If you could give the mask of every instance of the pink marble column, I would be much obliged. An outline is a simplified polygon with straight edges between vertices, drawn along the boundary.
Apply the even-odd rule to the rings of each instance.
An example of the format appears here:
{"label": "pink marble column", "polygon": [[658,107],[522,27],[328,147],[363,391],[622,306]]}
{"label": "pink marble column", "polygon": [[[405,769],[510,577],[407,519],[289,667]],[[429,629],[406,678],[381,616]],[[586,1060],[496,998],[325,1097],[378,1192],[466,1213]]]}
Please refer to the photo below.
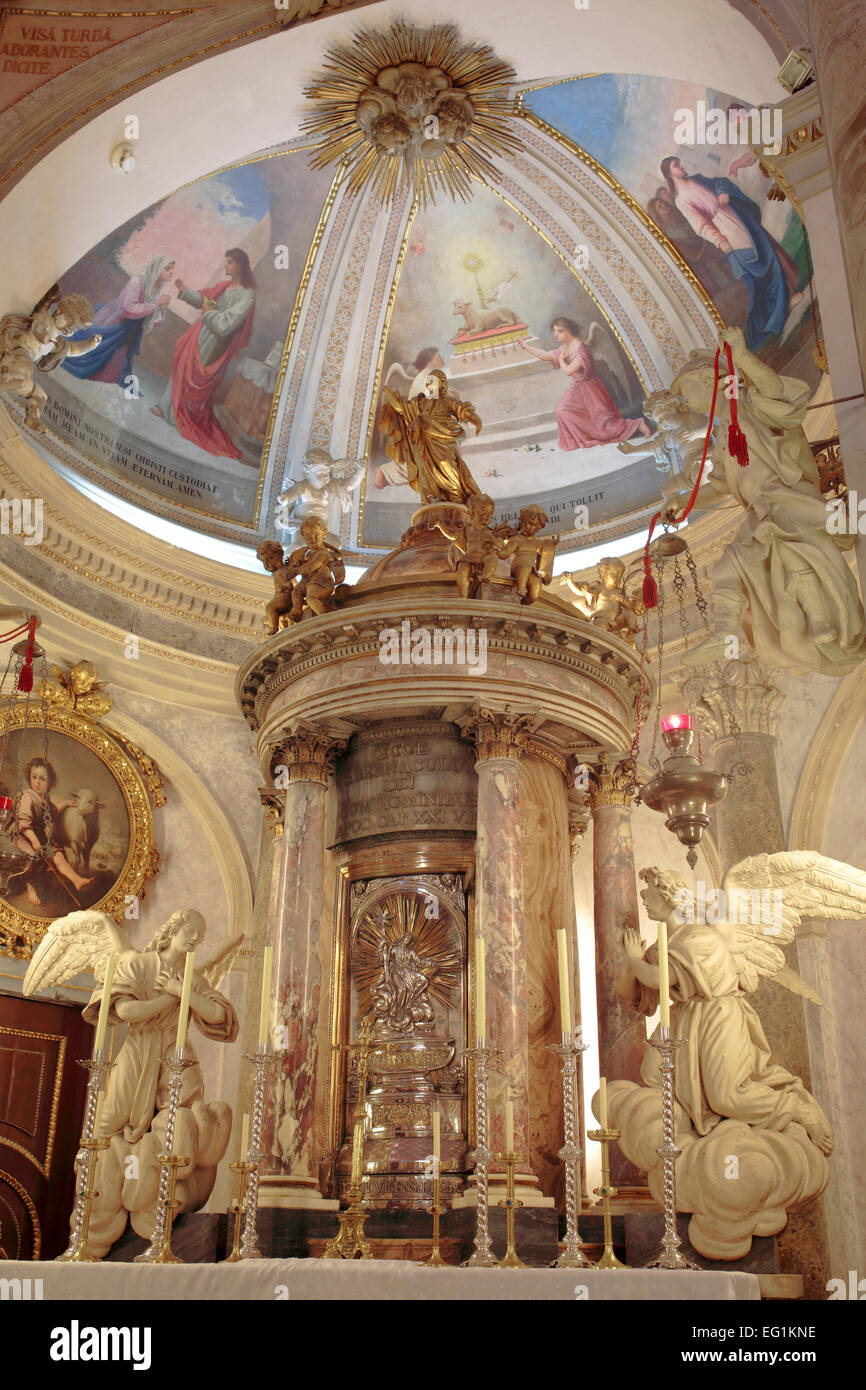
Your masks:
{"label": "pink marble column", "polygon": [[[502,1073],[493,1075],[489,1089],[491,1147],[495,1153],[505,1149],[505,1104],[508,1086],[513,1092],[515,1150],[525,1158],[515,1171],[522,1176],[521,1199],[533,1198],[524,1189],[538,1186],[528,1162],[531,1142],[529,1118],[529,1023],[527,989],[527,947],[524,908],[524,877],[519,794],[519,761],[528,741],[529,716],[478,710],[464,724],[464,734],[476,743],[478,784],[476,859],[475,933],[485,938],[486,951],[487,1043],[502,1053]],[[491,1166],[492,1181],[504,1166],[494,1162]],[[549,1203],[539,1192],[537,1202]]]}
{"label": "pink marble column", "polygon": [[[610,1081],[624,1079],[640,1082],[640,1068],[647,1045],[645,1019],[630,1004],[619,999],[615,986],[623,967],[623,929],[640,927],[631,824],[632,797],[624,764],[610,767],[605,756],[591,773],[590,800],[593,828],[594,915],[600,1074]],[[611,1146],[611,1179],[625,1197],[628,1188],[646,1190],[646,1177],[625,1159],[616,1146]]]}
{"label": "pink marble column", "polygon": [[318,1057],[318,1020],[325,1003],[324,974],[320,948],[321,920],[324,891],[326,797],[329,768],[341,746],[323,734],[297,732],[275,747],[272,763],[274,782],[286,786],[282,833],[272,879],[268,940],[274,947],[274,959],[271,1025],[273,1043],[284,1051],[276,1075],[273,1106],[269,1108],[263,1147],[272,1157],[271,1172],[260,1184],[260,1201],[263,1206],[337,1206],[336,1202],[324,1203],[318,1188],[318,1164],[322,1155],[314,1127],[318,1087],[323,1086],[327,1060]]}

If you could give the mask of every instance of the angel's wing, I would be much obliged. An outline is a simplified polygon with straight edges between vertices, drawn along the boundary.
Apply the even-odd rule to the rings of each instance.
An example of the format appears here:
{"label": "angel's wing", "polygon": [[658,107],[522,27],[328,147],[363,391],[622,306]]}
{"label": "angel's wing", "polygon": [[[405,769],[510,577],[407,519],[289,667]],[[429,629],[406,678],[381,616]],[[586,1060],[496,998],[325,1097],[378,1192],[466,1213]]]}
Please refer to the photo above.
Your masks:
{"label": "angel's wing", "polygon": [[785,943],[793,940],[796,928],[804,917],[852,920],[866,918],[866,872],[844,862],[833,860],[814,851],[798,851],[754,856],[732,867],[724,878],[725,916],[738,922],[751,922],[764,927],[766,933]]}
{"label": "angel's wing", "polygon": [[388,369],[384,381],[384,386],[407,396],[417,373],[408,373],[401,363],[395,361]]}
{"label": "angel's wing", "polygon": [[749,923],[717,923],[717,928],[725,940],[734,962],[741,988],[748,993],[757,989],[762,979],[771,979],[791,991],[819,1005],[824,1001],[801,976],[786,964],[785,955],[777,940],[770,939],[767,932],[773,929]]}
{"label": "angel's wing", "polygon": [[351,491],[358,486],[365,476],[367,469],[367,461],[351,458],[334,461],[331,468],[331,476],[332,480],[343,485],[347,491]]}
{"label": "angel's wing", "polygon": [[627,400],[630,394],[629,383],[623,369],[622,362],[614,340],[608,331],[596,321],[592,321],[586,341],[596,361],[600,363],[610,376],[622,395],[622,400]]}
{"label": "angel's wing", "polygon": [[217,989],[230,970],[245,938],[245,934],[241,933],[222,944],[211,958],[199,969],[199,973],[204,976],[211,988]]}
{"label": "angel's wing", "polygon": [[136,954],[124,932],[106,913],[90,910],[76,911],[53,922],[34,954],[24,979],[23,991],[26,996],[66,982],[82,972],[91,971],[99,983],[104,977],[107,958],[113,954]]}

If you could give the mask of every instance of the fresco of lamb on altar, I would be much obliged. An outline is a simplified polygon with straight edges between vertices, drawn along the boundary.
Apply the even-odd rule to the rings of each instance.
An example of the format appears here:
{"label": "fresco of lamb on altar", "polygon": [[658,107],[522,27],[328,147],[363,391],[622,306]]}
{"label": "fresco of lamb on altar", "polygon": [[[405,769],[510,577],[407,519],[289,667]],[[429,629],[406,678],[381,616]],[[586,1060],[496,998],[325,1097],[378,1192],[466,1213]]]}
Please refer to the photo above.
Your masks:
{"label": "fresco of lamb on altar", "polygon": [[[815,324],[804,227],[789,200],[779,196],[760,158],[765,152],[770,160],[781,135],[781,112],[766,111],[760,123],[748,116],[751,102],[693,84],[648,76],[604,74],[540,88],[524,95],[523,106],[605,166],[671,242],[708,293],[725,324],[743,328],[747,347],[778,372],[804,380],[814,389],[822,376],[812,355],[821,324]],[[760,132],[760,155],[748,145]]]}
{"label": "fresco of lamb on altar", "polygon": [[516,520],[522,507],[534,501],[545,507],[552,529],[571,530],[576,506],[589,504],[594,524],[650,504],[658,497],[658,471],[651,455],[628,462],[617,444],[647,437],[652,431],[641,411],[646,392],[630,358],[575,272],[519,214],[493,193],[479,188],[469,205],[444,203],[417,214],[413,223],[391,315],[370,442],[370,462],[364,486],[363,544],[396,545],[418,503],[398,463],[387,457],[378,427],[384,387],[410,397],[423,391],[430,370],[445,370],[451,392],[474,406],[484,425],[477,438],[470,429],[459,447],[477,484],[497,503],[497,520]]}
{"label": "fresco of lamb on altar", "polygon": [[264,444],[291,319],[309,249],[333,176],[311,171],[303,151],[248,162],[193,183],[152,206],[105,238],[62,277],[62,290],[84,295],[96,309],[93,328],[103,339],[97,348],[43,376],[49,399],[42,420],[74,452],[77,471],[140,504],[183,517],[191,512],[246,526],[255,524]]}

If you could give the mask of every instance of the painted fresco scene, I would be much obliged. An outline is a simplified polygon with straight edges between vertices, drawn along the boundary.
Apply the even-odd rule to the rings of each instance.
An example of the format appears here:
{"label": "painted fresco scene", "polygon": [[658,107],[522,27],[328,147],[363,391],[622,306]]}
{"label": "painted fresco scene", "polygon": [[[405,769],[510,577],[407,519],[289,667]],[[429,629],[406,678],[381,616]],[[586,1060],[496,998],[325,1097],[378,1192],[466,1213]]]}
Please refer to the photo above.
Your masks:
{"label": "painted fresco scene", "polygon": [[95,247],[61,278],[62,292],[84,295],[96,309],[93,326],[79,335],[101,334],[99,346],[44,376],[49,399],[44,418],[50,430],[93,466],[92,478],[152,506],[158,497],[178,508],[249,526],[255,523],[262,456],[288,331],[308,252],[332,176],[311,171],[304,152],[253,161],[192,184],[141,213]]}
{"label": "painted fresco scene", "polygon": [[[617,444],[647,437],[652,430],[640,411],[645,391],[623,346],[573,270],[508,203],[484,189],[467,205],[446,205],[419,212],[413,225],[392,313],[382,368],[382,387],[410,397],[423,390],[429,371],[444,369],[451,393],[474,407],[484,426],[480,435],[469,429],[460,451],[477,484],[497,503],[497,520],[516,520],[521,507],[532,501],[544,507],[554,528],[571,529],[576,506],[592,504],[595,520],[647,504],[658,494],[657,470],[648,460],[644,488]],[[379,425],[383,395],[379,392],[365,489],[364,544],[396,544],[418,503],[400,463],[387,458]]]}

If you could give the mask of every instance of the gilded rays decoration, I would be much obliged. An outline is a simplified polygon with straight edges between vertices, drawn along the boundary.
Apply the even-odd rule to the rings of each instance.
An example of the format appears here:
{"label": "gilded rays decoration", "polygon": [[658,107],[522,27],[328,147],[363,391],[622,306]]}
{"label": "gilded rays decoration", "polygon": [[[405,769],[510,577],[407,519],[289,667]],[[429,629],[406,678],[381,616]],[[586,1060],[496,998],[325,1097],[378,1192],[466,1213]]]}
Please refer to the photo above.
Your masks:
{"label": "gilded rays decoration", "polygon": [[441,24],[422,30],[398,20],[389,31],[359,30],[351,47],[339,45],[326,50],[323,70],[304,93],[317,103],[317,111],[304,119],[302,129],[317,140],[314,169],[340,161],[346,166],[350,191],[357,193],[369,183],[377,196],[388,203],[404,188],[420,197],[422,205],[435,201],[438,192],[469,201],[472,178],[496,182],[500,175],[492,159],[520,146],[504,122],[514,107],[507,86],[517,74],[487,46],[463,42],[455,25]]}
{"label": "gilded rays decoration", "polygon": [[411,1032],[433,1021],[436,1002],[451,1007],[460,983],[462,970],[460,942],[452,922],[439,909],[439,904],[430,896],[393,892],[383,897],[366,911],[356,927],[352,966],[359,1020],[372,1016],[395,1032]]}

